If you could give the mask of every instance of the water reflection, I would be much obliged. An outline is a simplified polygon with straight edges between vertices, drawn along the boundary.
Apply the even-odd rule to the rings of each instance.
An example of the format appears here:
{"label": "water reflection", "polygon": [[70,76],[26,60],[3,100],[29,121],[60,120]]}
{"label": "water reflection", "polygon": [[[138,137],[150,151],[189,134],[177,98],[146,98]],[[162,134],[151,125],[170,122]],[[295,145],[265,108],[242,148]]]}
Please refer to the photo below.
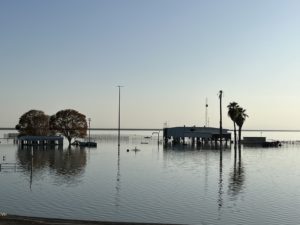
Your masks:
{"label": "water reflection", "polygon": [[220,143],[208,142],[201,142],[200,144],[194,145],[190,143],[186,143],[185,145],[181,144],[164,144],[163,147],[164,150],[180,150],[184,149],[191,150],[218,150],[222,149],[223,151],[230,150],[231,148],[231,143],[229,146],[227,142],[220,145]]}
{"label": "water reflection", "polygon": [[219,180],[218,185],[219,183],[218,194],[218,208],[220,211],[223,205],[223,155],[221,150],[220,152],[219,169]]}
{"label": "water reflection", "polygon": [[[219,149],[215,150],[211,149],[204,149],[198,150],[190,148],[187,146],[170,146],[164,148],[163,156],[166,168],[171,168],[174,166],[181,169],[185,169],[190,171],[195,174],[197,173],[205,179],[203,181],[205,194],[206,194],[211,180],[216,178],[217,185],[216,196],[216,203],[220,214],[222,209],[225,204],[226,195],[230,197],[238,196],[242,191],[245,185],[245,170],[242,163],[242,155],[241,151],[242,149],[238,146],[234,148],[232,152],[224,150],[220,153]],[[226,170],[224,173],[224,168],[230,161],[230,154],[233,154],[233,170],[227,176]],[[214,171],[216,171],[218,175],[217,177],[214,177]]]}
{"label": "water reflection", "polygon": [[241,151],[241,147],[240,145],[238,150],[239,152],[239,157],[237,162],[237,153],[236,155],[237,150],[235,146],[234,153],[234,163],[233,170],[230,174],[230,176],[228,188],[228,192],[230,196],[234,198],[240,193],[241,193],[244,187],[245,179],[245,172],[244,168],[242,164]]}
{"label": "water reflection", "polygon": [[[220,155],[219,147],[215,148],[216,147],[209,146],[210,148],[195,149],[188,146],[181,145],[173,146],[164,146],[163,156],[165,163],[169,161],[173,164],[181,167],[185,167],[189,169],[194,168],[194,171],[198,170],[201,173],[203,168],[206,179],[207,179],[209,172],[209,166],[210,168],[209,162],[215,162],[215,166],[214,164],[213,167],[218,168],[222,171],[222,157],[230,158],[230,152],[223,149],[223,153],[224,154]],[[219,170],[218,173],[219,175]]]}
{"label": "water reflection", "polygon": [[115,202],[115,206],[118,207],[119,207],[120,197],[121,182],[120,178],[121,180],[120,165],[120,146],[118,146],[118,150],[117,163],[117,168],[116,181],[116,185],[115,190],[116,188]]}
{"label": "water reflection", "polygon": [[39,146],[32,147],[28,147],[23,148],[19,147],[17,153],[17,163],[19,167],[23,169],[25,175],[29,176],[30,188],[33,181],[38,181],[44,178],[46,173],[50,173],[54,178],[54,183],[58,185],[76,185],[81,182],[81,178],[84,172],[86,166],[87,158],[85,149],[76,148],[72,149],[73,148],[64,149],[55,147],[53,148],[37,147]]}

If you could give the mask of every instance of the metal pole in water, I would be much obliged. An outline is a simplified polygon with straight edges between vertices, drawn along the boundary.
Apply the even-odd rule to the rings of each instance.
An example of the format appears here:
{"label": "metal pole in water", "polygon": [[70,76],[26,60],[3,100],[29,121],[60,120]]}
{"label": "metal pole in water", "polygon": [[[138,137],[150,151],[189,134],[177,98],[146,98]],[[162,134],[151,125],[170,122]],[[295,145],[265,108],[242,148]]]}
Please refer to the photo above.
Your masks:
{"label": "metal pole in water", "polygon": [[117,86],[119,90],[119,100],[118,115],[118,147],[120,147],[120,108],[121,94],[121,90],[120,92],[121,87],[124,87],[119,85]]}

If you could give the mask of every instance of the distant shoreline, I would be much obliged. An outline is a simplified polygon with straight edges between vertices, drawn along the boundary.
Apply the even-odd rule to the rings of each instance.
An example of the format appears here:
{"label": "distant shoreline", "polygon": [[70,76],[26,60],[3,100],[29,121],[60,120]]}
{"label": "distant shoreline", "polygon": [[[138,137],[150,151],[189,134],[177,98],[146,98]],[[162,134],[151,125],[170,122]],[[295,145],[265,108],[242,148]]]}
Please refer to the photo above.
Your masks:
{"label": "distant shoreline", "polygon": [[[162,128],[122,128],[119,130],[124,131],[161,131],[164,129]],[[92,128],[89,130],[109,131],[118,131],[118,128]],[[10,128],[0,127],[0,130],[17,130],[14,128]]]}
{"label": "distant shoreline", "polygon": [[[244,129],[241,131],[246,132],[300,132],[300,129]],[[163,131],[163,128],[122,128],[119,130],[124,131]],[[118,131],[118,128],[92,128],[89,130],[94,131]],[[10,131],[13,130],[17,130],[14,128],[4,127],[0,127],[0,130],[6,130]],[[233,131],[232,129],[228,129],[229,131]]]}

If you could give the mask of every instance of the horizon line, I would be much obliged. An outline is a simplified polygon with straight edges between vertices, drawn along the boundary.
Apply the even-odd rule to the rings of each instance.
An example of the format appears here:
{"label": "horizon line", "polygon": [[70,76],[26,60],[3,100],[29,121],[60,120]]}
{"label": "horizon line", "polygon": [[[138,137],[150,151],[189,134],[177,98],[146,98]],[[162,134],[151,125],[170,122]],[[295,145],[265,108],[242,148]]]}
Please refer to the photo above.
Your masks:
{"label": "horizon line", "polygon": [[[243,132],[300,132],[300,129],[242,129]],[[163,131],[164,128],[120,128],[121,131]],[[90,128],[90,130],[108,131],[118,131],[118,128]],[[0,127],[0,130],[16,130],[15,128],[5,127]],[[232,129],[226,129],[229,131],[235,131]]]}

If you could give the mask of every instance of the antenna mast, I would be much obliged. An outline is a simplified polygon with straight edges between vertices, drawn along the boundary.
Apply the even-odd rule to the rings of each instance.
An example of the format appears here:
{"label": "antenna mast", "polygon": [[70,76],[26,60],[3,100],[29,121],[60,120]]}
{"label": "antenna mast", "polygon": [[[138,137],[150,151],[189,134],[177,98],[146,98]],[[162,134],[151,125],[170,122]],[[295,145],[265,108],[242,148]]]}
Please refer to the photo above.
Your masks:
{"label": "antenna mast", "polygon": [[205,111],[205,127],[208,127],[209,126],[208,119],[208,100],[206,97]]}

